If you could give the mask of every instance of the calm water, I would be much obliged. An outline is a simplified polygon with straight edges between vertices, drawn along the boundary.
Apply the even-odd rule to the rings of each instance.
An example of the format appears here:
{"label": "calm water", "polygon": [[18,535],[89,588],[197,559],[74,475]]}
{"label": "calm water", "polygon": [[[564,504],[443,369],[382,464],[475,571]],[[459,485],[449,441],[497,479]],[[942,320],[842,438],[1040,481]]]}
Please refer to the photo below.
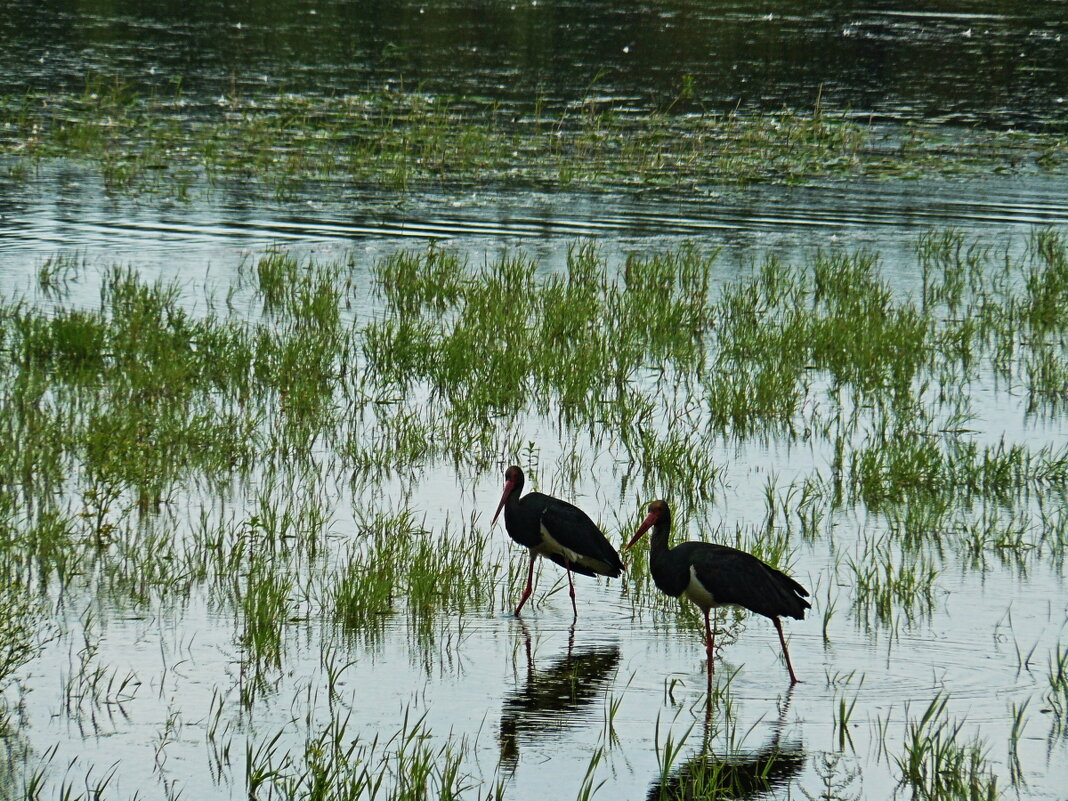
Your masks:
{"label": "calm water", "polygon": [[[1064,638],[1068,604],[1063,565],[991,560],[982,570],[948,559],[939,577],[934,614],[896,632],[859,626],[838,559],[862,556],[861,537],[882,532],[876,517],[857,507],[839,513],[827,538],[798,545],[791,572],[814,592],[813,615],[787,626],[801,684],[790,690],[770,623],[752,617],[724,652],[718,682],[730,675],[731,716],[704,719],[705,673],[700,639],[670,616],[636,604],[616,582],[579,581],[580,617],[574,627],[559,570],[542,567],[536,604],[521,623],[502,608],[436,620],[429,639],[402,615],[390,617],[376,641],[341,645],[337,701],[350,714],[350,735],[391,737],[406,715],[424,718],[436,741],[466,742],[475,799],[499,779],[511,799],[575,798],[597,747],[608,747],[595,773],[599,799],[655,799],[660,785],[681,785],[699,760],[726,759],[739,776],[774,753],[771,796],[817,797],[833,779],[842,798],[888,798],[894,794],[906,722],[944,692],[954,715],[988,739],[991,765],[1008,786],[1011,705],[1030,703],[1017,753],[1026,778],[1019,797],[1059,799],[1068,780],[1066,739],[1051,736],[1043,695],[1047,657]],[[592,96],[638,111],[668,104],[692,75],[694,109],[832,108],[884,122],[1060,130],[1068,120],[1068,9],[1060,2],[946,4],[931,7],[770,2],[766,4],[525,2],[388,2],[156,3],[0,2],[0,79],[7,89],[79,88],[87,73],[119,74],[140,87],[183,85],[193,114],[210,114],[218,94],[238,89],[337,94],[400,85],[460,96],[492,97],[520,110],[539,97],[562,107]],[[101,269],[116,263],[180,280],[190,308],[204,310],[205,288],[221,298],[247,264],[272,245],[319,258],[351,257],[360,276],[387,253],[443,239],[477,263],[517,248],[558,270],[575,241],[592,238],[609,257],[690,243],[721,248],[719,282],[735,278],[768,253],[799,259],[816,250],[870,248],[898,293],[913,294],[918,286],[912,253],[920,232],[950,225],[986,242],[1017,248],[1037,225],[1068,231],[1068,177],[1063,170],[1040,176],[734,189],[703,197],[589,196],[563,193],[351,194],[344,188],[272,203],[230,187],[196,203],[108,196],[91,170],[46,164],[30,186],[0,183],[0,292],[36,301],[34,269],[55,253],[80,253],[88,266],[72,288],[72,303],[97,304]],[[7,736],[0,794],[18,798],[23,777],[46,762],[52,787],[73,780],[76,793],[113,770],[106,798],[245,798],[245,754],[281,731],[280,748],[299,755],[306,729],[322,725],[331,707],[322,655],[332,636],[305,598],[288,625],[283,675],[246,709],[233,613],[207,589],[133,611],[91,591],[55,597],[44,650],[6,694],[18,724]],[[327,474],[320,495],[338,542],[356,537],[360,512],[411,505],[431,531],[477,514],[486,527],[500,492],[500,474],[432,466],[354,491],[342,477]],[[769,477],[782,487],[830,464],[827,446],[754,441],[718,446],[712,457],[726,472],[706,529],[681,521],[676,537],[698,538],[761,522]],[[626,490],[619,446],[584,450],[588,468],[570,496],[604,523],[615,542],[636,526],[641,499]],[[1064,416],[1035,422],[1018,394],[987,382],[974,388],[980,440],[1062,448],[1068,441]],[[87,636],[97,643],[94,663],[141,682],[132,700],[101,706],[63,696]],[[531,418],[519,436],[538,445],[544,489],[551,490],[570,446],[553,421]],[[250,514],[254,487],[224,499],[181,494],[170,509],[185,534],[204,508],[221,518]],[[220,727],[234,745],[228,760],[215,759],[204,734],[221,706]],[[657,752],[669,735],[685,742],[670,776],[661,777]],[[526,559],[497,526],[495,565],[516,565]],[[833,722],[841,701],[855,701],[849,743],[843,744]],[[368,282],[356,314],[370,318],[382,309]],[[836,608],[824,639],[822,615]],[[614,740],[606,721],[615,700]]]}

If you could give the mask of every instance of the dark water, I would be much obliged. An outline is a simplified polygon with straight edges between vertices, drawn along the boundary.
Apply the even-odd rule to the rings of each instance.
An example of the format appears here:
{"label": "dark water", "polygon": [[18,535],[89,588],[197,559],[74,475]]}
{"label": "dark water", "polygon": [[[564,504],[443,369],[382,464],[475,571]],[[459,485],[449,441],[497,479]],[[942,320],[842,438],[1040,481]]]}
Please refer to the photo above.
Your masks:
{"label": "dark water", "polygon": [[[598,799],[655,799],[663,790],[684,797],[712,770],[734,777],[739,797],[818,797],[833,778],[842,798],[891,798],[907,716],[914,719],[941,691],[953,698],[952,712],[989,738],[993,767],[1007,777],[1012,704],[1031,704],[1018,754],[1029,776],[1020,797],[1058,799],[1068,779],[1067,740],[1051,737],[1042,698],[1047,656],[1065,635],[1064,564],[944,566],[932,616],[900,631],[867,630],[850,617],[850,588],[837,569],[846,556],[862,557],[858,533],[880,533],[864,510],[847,510],[834,523],[835,537],[798,546],[792,572],[813,590],[814,614],[788,627],[793,658],[804,683],[789,690],[768,621],[752,618],[724,654],[719,682],[730,676],[732,731],[703,716],[704,668],[700,639],[633,603],[616,583],[580,584],[580,623],[572,628],[565,591],[542,597],[561,575],[547,565],[526,623],[492,612],[445,619],[429,652],[403,616],[390,619],[377,646],[347,650],[339,689],[359,735],[392,737],[406,714],[422,715],[436,738],[466,741],[478,798],[496,778],[515,799],[574,798],[599,746]],[[757,110],[828,108],[892,123],[1062,130],[1068,118],[1068,6],[1060,2],[903,4],[504,2],[332,2],[0,2],[0,81],[5,92],[81,88],[87,74],[117,75],[140,89],[183,87],[192,114],[210,113],[219,95],[236,91],[341,94],[397,86],[458,97],[494,98],[519,111],[540,99],[560,108],[593,97],[618,109]],[[556,270],[577,239],[593,239],[609,257],[690,243],[721,248],[722,279],[738,275],[769,252],[798,258],[818,249],[869,248],[898,292],[915,290],[915,239],[930,227],[955,227],[983,241],[1017,248],[1038,225],[1068,231],[1068,177],[1062,168],[1049,174],[732,189],[697,196],[587,195],[560,192],[354,193],[340,186],[275,202],[230,186],[194,202],[107,194],[93,169],[52,162],[26,183],[0,180],[0,293],[34,299],[34,269],[55,253],[77,253],[87,265],[71,289],[72,303],[96,304],[101,270],[116,263],[180,280],[190,307],[203,310],[205,291],[222,298],[251,259],[277,244],[317,258],[351,257],[363,279],[373,261],[395,250],[443,239],[477,263],[517,248]],[[243,798],[245,752],[285,730],[282,747],[300,753],[302,724],[328,720],[321,621],[290,623],[285,672],[267,697],[236,712],[240,676],[231,616],[203,589],[182,601],[129,616],[100,597],[63,598],[48,626],[55,635],[12,693],[20,726],[3,741],[8,755],[25,752],[28,773],[54,748],[49,787],[117,766],[108,797]],[[338,489],[326,498],[337,540],[355,537],[360,503],[392,507],[416,498],[428,528],[440,528],[459,513],[489,515],[500,491],[499,477],[434,470],[371,488],[368,501]],[[719,445],[713,457],[726,471],[714,514],[725,526],[760,523],[768,478],[782,487],[831,461],[830,449],[761,442]],[[975,391],[983,439],[1062,447],[1068,440],[1064,420],[1029,420],[1019,393],[984,384]],[[134,701],[100,706],[63,702],[62,691],[87,637],[109,676],[134,672],[143,683]],[[621,450],[585,454],[590,467],[576,493],[620,531],[632,523],[606,489],[618,480]],[[537,441],[546,476],[571,450],[550,421],[530,419],[524,437]],[[219,704],[235,757],[220,768],[212,762],[203,733]],[[841,701],[857,703],[846,743],[833,723]],[[685,744],[669,770],[661,770],[660,754],[669,735]],[[497,527],[499,564],[524,560]],[[202,499],[182,498],[174,514],[195,520]],[[819,618],[837,607],[825,640]],[[608,718],[612,700],[619,701],[612,738]],[[369,298],[363,315],[382,310]]]}
{"label": "dark water", "polygon": [[137,87],[168,87],[179,81],[193,101],[208,102],[222,93],[270,88],[305,93],[343,94],[395,85],[449,95],[498,99],[508,106],[529,107],[538,96],[555,106],[594,97],[637,108],[664,107],[683,96],[683,109],[812,109],[817,103],[865,118],[1040,128],[1063,124],[1068,117],[1068,22],[1062,2],[981,2],[936,4],[813,2],[714,3],[679,0],[653,3],[565,2],[558,0],[484,0],[480,2],[438,2],[318,0],[270,3],[220,2],[79,2],[7,0],[0,5],[0,81],[9,89],[80,88],[87,74],[120,75]]}

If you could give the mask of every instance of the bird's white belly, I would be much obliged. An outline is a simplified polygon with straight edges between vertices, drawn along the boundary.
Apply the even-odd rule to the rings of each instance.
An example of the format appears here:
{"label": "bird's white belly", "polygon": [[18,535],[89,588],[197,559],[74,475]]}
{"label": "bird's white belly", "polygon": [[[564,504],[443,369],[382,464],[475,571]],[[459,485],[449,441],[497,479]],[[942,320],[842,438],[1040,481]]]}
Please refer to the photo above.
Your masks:
{"label": "bird's white belly", "polygon": [[544,526],[541,526],[542,542],[536,549],[540,555],[547,556],[551,554],[558,554],[571,563],[581,563],[584,559],[581,555],[562,545],[554,538]]}
{"label": "bird's white belly", "polygon": [[695,569],[692,565],[690,568],[690,579],[689,583],[683,592],[686,597],[702,609],[709,609],[729,605],[717,601],[709,591],[701,584],[696,575]]}

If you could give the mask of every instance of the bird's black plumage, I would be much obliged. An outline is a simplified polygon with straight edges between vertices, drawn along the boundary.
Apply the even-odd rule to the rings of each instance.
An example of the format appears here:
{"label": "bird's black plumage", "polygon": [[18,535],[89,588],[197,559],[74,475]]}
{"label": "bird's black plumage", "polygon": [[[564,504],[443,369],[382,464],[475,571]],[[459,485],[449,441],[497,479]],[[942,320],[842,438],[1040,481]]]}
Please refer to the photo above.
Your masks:
{"label": "bird's black plumage", "polygon": [[[516,612],[518,614],[530,593],[534,559],[539,555],[545,556],[569,571],[569,580],[571,571],[588,576],[604,575],[610,577],[618,577],[624,568],[616,550],[589,516],[577,507],[565,501],[537,492],[532,492],[520,498],[525,481],[522,469],[516,465],[506,469],[504,491],[494,521],[503,509],[506,529],[512,539],[530,550],[531,562],[527,586]],[[574,590],[571,586],[571,596],[574,604]]]}
{"label": "bird's black plumage", "polygon": [[691,583],[691,568],[696,579],[711,595],[715,605],[736,605],[770,618],[781,616],[802,619],[810,604],[803,599],[809,594],[798,582],[749,553],[727,546],[703,542],[687,542],[651,555],[651,571],[657,587],[667,594],[680,597]]}
{"label": "bird's black plumage", "polygon": [[771,619],[778,632],[791,679],[796,682],[779,618],[785,616],[801,620],[811,604],[805,600],[809,593],[802,585],[784,573],[746,552],[727,546],[703,542],[685,542],[672,548],[668,547],[672,514],[666,502],[659,500],[649,504],[647,517],[627,547],[633,547],[649,528],[653,528],[650,546],[650,570],[655,584],[663,593],[676,597],[687,597],[701,608],[705,615],[707,650],[711,671],[714,639],[709,620],[711,608],[727,605],[742,607]]}

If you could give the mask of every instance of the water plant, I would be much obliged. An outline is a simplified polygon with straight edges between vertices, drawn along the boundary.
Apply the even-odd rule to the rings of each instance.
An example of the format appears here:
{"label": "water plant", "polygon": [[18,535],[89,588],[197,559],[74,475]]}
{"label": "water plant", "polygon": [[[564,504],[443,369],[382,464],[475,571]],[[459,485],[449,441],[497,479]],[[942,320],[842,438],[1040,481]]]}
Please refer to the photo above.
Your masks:
{"label": "water plant", "polygon": [[847,561],[855,588],[855,607],[858,621],[866,626],[883,625],[896,629],[902,617],[906,623],[929,615],[933,608],[938,570],[924,552],[898,552],[891,546],[869,536],[864,540],[864,550],[855,558],[850,557]]}
{"label": "water plant", "polygon": [[[223,98],[224,114],[213,104],[191,105],[178,82],[168,91],[144,92],[131,77],[90,74],[82,91],[0,95],[0,154],[13,157],[6,174],[29,181],[33,166],[47,159],[78,158],[94,164],[109,192],[163,192],[185,199],[205,180],[210,188],[228,179],[256,179],[277,196],[288,197],[309,184],[330,180],[361,186],[376,184],[402,191],[428,185],[542,185],[551,181],[572,187],[667,189],[707,184],[769,182],[793,183],[818,177],[894,176],[937,172],[977,174],[1019,163],[1020,153],[1048,154],[1063,149],[1063,138],[1052,133],[1006,134],[976,130],[947,148],[936,129],[911,128],[908,148],[886,149],[880,129],[819,109],[785,109],[769,114],[675,113],[670,108],[618,113],[593,102],[557,108],[549,119],[547,98],[535,99],[533,113],[500,114],[495,101],[474,97],[449,98],[393,87],[342,95],[300,95],[267,91]],[[1056,167],[1056,158],[1038,158],[1037,169]]]}
{"label": "water plant", "polygon": [[[1049,310],[1061,305],[1059,237],[1038,234],[1019,250],[971,242],[951,232],[932,232],[917,245],[917,292],[909,294],[884,277],[878,253],[821,253],[794,261],[769,257],[726,271],[720,253],[691,246],[608,257],[590,242],[576,242],[559,270],[519,250],[478,260],[442,245],[395,253],[370,266],[351,254],[319,261],[277,247],[245,259],[225,306],[169,279],[147,278],[135,267],[94,268],[79,257],[59,257],[35,268],[29,298],[0,298],[0,431],[11,446],[0,450],[0,566],[11,629],[0,631],[0,680],[31,675],[42,638],[60,637],[61,717],[89,730],[121,726],[122,709],[143,704],[158,678],[104,659],[97,626],[175,620],[204,607],[221,626],[222,676],[204,695],[205,752],[213,782],[230,789],[242,779],[257,797],[343,797],[342,788],[407,798],[425,792],[504,794],[479,749],[412,722],[386,749],[364,732],[347,682],[396,646],[429,688],[438,673],[465,674],[465,643],[496,627],[525,577],[502,537],[487,530],[502,462],[523,464],[542,486],[564,496],[585,493],[616,544],[635,529],[639,510],[653,497],[674,496],[698,538],[736,545],[775,565],[805,564],[822,605],[823,636],[830,650],[854,636],[831,625],[847,610],[874,642],[886,642],[938,612],[939,586],[951,570],[964,582],[1002,568],[1024,578],[1064,567],[1068,457],[1058,442],[994,430],[970,400],[988,389],[1018,412],[1022,426],[1060,426],[1057,385],[1063,333]],[[937,709],[907,725],[906,751],[895,761],[907,793],[987,798],[995,785],[983,747]],[[665,648],[664,631],[703,632],[701,616],[652,591],[646,559],[630,560],[611,614],[654,629],[648,641]],[[573,790],[588,797],[609,790],[634,739],[618,722],[634,714],[608,680],[601,739],[584,751]],[[654,732],[668,786],[724,793],[744,767],[741,753],[691,761],[676,728]],[[80,793],[76,771],[93,787],[104,773],[83,759],[71,771],[21,759],[27,798]],[[164,760],[185,748],[194,714],[166,702],[146,755]],[[833,743],[847,750],[868,700],[852,670],[827,680],[859,689],[833,703]],[[720,674],[706,695],[722,712],[717,737],[737,747],[740,712]],[[298,664],[313,672],[299,732],[271,715],[289,701]],[[693,662],[665,679],[665,706],[700,695]],[[794,752],[784,746],[746,776],[791,775]],[[1050,651],[1048,704],[1058,725],[1067,702],[1058,695],[1059,646]],[[718,621],[719,639],[737,636],[741,619],[728,612]],[[88,594],[96,600],[92,620],[65,605]],[[1022,741],[1023,705],[1014,708],[1010,752]],[[100,281],[99,299],[68,291],[82,281]],[[844,782],[851,768],[826,764],[827,782]],[[580,698],[579,681],[560,678],[559,694]],[[537,600],[567,591],[563,580],[540,587]],[[1045,642],[1015,653],[1023,671]],[[879,720],[882,748],[893,742],[889,721]],[[176,793],[163,767],[151,779]],[[234,751],[247,726],[249,749]]]}
{"label": "water plant", "polygon": [[918,718],[909,718],[906,711],[906,738],[903,755],[895,758],[902,784],[908,786],[918,799],[961,799],[991,801],[1000,797],[997,780],[987,762],[987,748],[980,738],[968,740],[962,735],[964,723],[950,720],[946,708],[949,699],[944,695],[936,695]]}
{"label": "water plant", "polygon": [[[399,727],[391,736],[367,738],[350,731],[351,716],[333,716],[320,727],[308,728],[301,753],[281,752],[279,746],[280,732],[248,746],[246,773],[249,799],[351,799],[367,797],[380,797],[396,801],[427,798],[428,794],[442,798],[457,798],[473,787],[462,768],[462,759],[469,746],[464,739],[435,746],[423,718],[416,718],[406,709]],[[503,797],[503,785],[497,784],[485,797],[498,799]]]}
{"label": "water plant", "polygon": [[851,749],[854,747],[852,736],[849,731],[851,724],[851,720],[857,701],[856,695],[848,704],[845,697],[839,697],[835,712],[834,723],[834,728],[837,734],[838,749],[843,752],[848,744]]}
{"label": "water plant", "polygon": [[1056,649],[1049,657],[1048,674],[1048,690],[1045,697],[1054,713],[1054,727],[1056,732],[1062,732],[1068,729],[1068,648],[1064,648],[1058,643]]}
{"label": "water plant", "polygon": [[1030,699],[1025,699],[1021,704],[1014,702],[1009,706],[1012,719],[1012,725],[1008,739],[1008,757],[1007,761],[1010,771],[1010,775],[1013,785],[1020,786],[1025,784],[1024,776],[1018,753],[1019,741],[1023,734],[1026,724],[1026,714]]}
{"label": "water plant", "polygon": [[0,687],[6,685],[21,666],[32,660],[39,650],[40,639],[37,635],[37,629],[42,623],[41,611],[30,599],[23,585],[12,577],[3,582],[3,586],[0,590]]}

